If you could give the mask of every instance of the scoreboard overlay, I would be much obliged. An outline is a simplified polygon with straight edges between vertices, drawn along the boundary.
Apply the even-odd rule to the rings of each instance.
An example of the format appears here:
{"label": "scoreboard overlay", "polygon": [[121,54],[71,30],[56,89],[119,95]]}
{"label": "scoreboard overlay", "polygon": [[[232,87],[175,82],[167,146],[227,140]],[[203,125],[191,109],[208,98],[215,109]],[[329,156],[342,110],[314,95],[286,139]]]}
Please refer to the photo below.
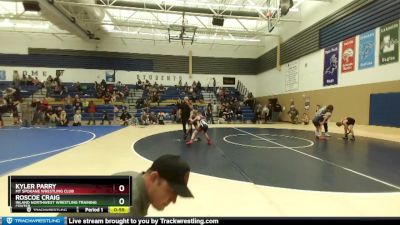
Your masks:
{"label": "scoreboard overlay", "polygon": [[129,176],[8,176],[9,193],[8,204],[12,212],[58,212],[91,213],[128,213],[132,202],[131,196],[132,192],[131,183],[132,178]]}

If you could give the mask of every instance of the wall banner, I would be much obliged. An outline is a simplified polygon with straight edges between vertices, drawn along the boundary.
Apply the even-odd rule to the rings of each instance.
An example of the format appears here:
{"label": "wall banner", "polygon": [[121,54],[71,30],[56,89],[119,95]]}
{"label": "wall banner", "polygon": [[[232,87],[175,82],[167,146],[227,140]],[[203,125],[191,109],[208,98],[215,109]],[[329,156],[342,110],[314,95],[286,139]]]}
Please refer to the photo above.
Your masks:
{"label": "wall banner", "polygon": [[337,85],[338,83],[338,72],[339,52],[339,44],[338,44],[331,46],[324,49],[324,61],[323,82],[323,86]]}
{"label": "wall banner", "polygon": [[376,45],[375,36],[375,29],[372,30],[364,33],[360,35],[359,40],[359,56],[358,69],[364,69],[374,67],[375,63],[375,43]]}
{"label": "wall banner", "polygon": [[342,73],[344,73],[354,71],[355,67],[355,45],[356,41],[355,37],[352,37],[342,42],[342,60],[341,69]]}
{"label": "wall banner", "polygon": [[399,36],[399,22],[397,19],[396,21],[385,25],[380,27],[380,39],[379,64],[381,65],[390,64],[388,63],[398,62],[399,54],[398,48]]}

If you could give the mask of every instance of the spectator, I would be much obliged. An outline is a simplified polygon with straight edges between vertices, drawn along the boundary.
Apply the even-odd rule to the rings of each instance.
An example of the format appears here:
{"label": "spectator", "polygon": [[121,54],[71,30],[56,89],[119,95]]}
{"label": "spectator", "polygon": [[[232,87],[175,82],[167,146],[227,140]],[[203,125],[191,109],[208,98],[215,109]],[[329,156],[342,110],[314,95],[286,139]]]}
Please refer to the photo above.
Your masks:
{"label": "spectator", "polygon": [[74,117],[74,121],[73,126],[81,126],[82,117],[81,112],[81,110],[77,110],[75,113]]}
{"label": "spectator", "polygon": [[270,112],[268,107],[266,103],[263,107],[262,112],[262,114],[264,118],[264,122],[267,123],[268,117]]}
{"label": "spectator", "polygon": [[272,113],[272,120],[275,122],[279,121],[280,114],[282,111],[282,106],[277,102],[275,105],[275,106]]}
{"label": "spectator", "polygon": [[104,123],[104,121],[108,121],[109,125],[111,125],[111,121],[108,116],[108,114],[106,110],[103,110],[102,119],[101,125],[105,124]]}
{"label": "spectator", "polygon": [[30,127],[32,119],[33,110],[31,106],[32,105],[26,102],[23,102],[21,105],[21,114],[22,126],[25,127]]}
{"label": "spectator", "polygon": [[160,125],[164,125],[164,116],[165,118],[164,112],[160,112],[158,116],[158,120]]}
{"label": "spectator", "polygon": [[93,121],[93,125],[96,125],[95,119],[96,107],[95,103],[92,101],[90,101],[89,104],[88,108],[89,118],[87,125],[90,125],[90,122]]}
{"label": "spectator", "polygon": [[291,123],[293,124],[297,124],[298,122],[298,117],[299,113],[295,106],[296,105],[291,105],[289,110],[288,113],[290,117]]}
{"label": "spectator", "polygon": [[213,91],[215,94],[216,90],[216,80],[217,79],[213,78]]}
{"label": "spectator", "polygon": [[3,128],[4,126],[4,122],[2,118],[2,114],[7,112],[8,111],[8,107],[6,102],[1,96],[0,98],[0,128]]}
{"label": "spectator", "polygon": [[129,122],[132,117],[124,108],[123,111],[120,117],[120,119],[122,122],[122,124],[120,125],[127,126],[129,125]]}
{"label": "spectator", "polygon": [[142,110],[141,119],[142,126],[143,125],[149,125],[150,121],[149,123],[149,117],[148,113],[144,110]]}
{"label": "spectator", "polygon": [[206,115],[207,122],[212,122],[210,123],[214,124],[213,115],[213,108],[211,103],[208,103],[207,107],[205,111],[205,115]]}
{"label": "spectator", "polygon": [[113,107],[113,118],[114,122],[117,120],[119,109],[115,104]]}
{"label": "spectator", "polygon": [[309,123],[309,118],[307,113],[303,113],[303,116],[302,121],[304,125],[308,125]]}
{"label": "spectator", "polygon": [[258,103],[256,107],[255,113],[256,115],[256,123],[260,123],[261,125],[262,115],[262,107],[260,103]]}
{"label": "spectator", "polygon": [[242,121],[243,121],[242,109],[241,108],[239,104],[238,107],[236,109],[236,119]]}
{"label": "spectator", "polygon": [[68,120],[66,112],[63,110],[62,110],[59,117],[58,118],[58,126],[68,126],[69,121]]}

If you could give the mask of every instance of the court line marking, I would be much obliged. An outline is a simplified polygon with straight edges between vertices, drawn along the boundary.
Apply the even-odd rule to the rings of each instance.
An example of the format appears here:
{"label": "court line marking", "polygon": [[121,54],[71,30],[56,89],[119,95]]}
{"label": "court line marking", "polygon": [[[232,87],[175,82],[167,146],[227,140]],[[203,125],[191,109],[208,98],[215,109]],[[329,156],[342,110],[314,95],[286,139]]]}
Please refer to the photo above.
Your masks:
{"label": "court line marking", "polygon": [[353,170],[339,165],[335,163],[316,157],[300,151],[290,147],[288,147],[279,143],[272,141],[269,140],[251,133],[241,129],[232,127],[234,129],[243,133],[245,133],[254,137],[256,137],[277,145],[292,151],[299,153],[303,155],[317,160],[328,164],[339,168],[350,172],[364,177],[375,181],[383,184],[389,186],[398,190],[400,190],[400,187],[392,184],[373,177],[367,175]]}
{"label": "court line marking", "polygon": [[[236,136],[244,136],[248,134],[231,134],[233,135],[228,135],[223,138],[224,141],[234,145],[238,145],[240,146],[257,148],[268,149],[281,149],[286,147],[263,146],[260,146],[243,144],[234,142],[228,140],[229,137]],[[257,135],[261,136],[265,135],[275,137],[277,136],[290,138],[302,140],[306,141],[310,143],[309,145],[303,146],[289,147],[298,149],[302,148],[306,148],[310,147],[314,145],[314,142],[307,139],[297,137],[293,136],[280,135],[274,134],[259,134]],[[271,139],[261,138],[263,139],[257,138],[257,140],[261,140],[272,141],[275,139]]]}
{"label": "court line marking", "polygon": [[[30,155],[14,158],[8,159],[0,161],[0,164],[8,162],[20,160],[24,159],[31,158],[43,155],[61,151],[81,145],[82,145],[91,141],[94,139],[95,139],[96,135],[95,133],[89,131],[79,130],[60,129],[51,129],[54,130],[69,131],[73,132],[77,131],[78,132],[88,133],[92,135],[92,136],[90,139],[80,143],[70,146],[68,146],[61,148],[45,152]],[[37,128],[40,129],[44,129],[42,128]],[[10,129],[8,130],[12,130],[14,129]]]}
{"label": "court line marking", "polygon": [[[232,181],[237,182],[245,184],[250,184],[254,185],[254,183],[251,183],[247,181],[243,181],[231,179],[221,177],[217,177],[215,176],[202,173],[201,173],[191,170],[190,173],[191,173],[202,176],[207,177],[209,177],[213,179],[225,181],[234,182]],[[151,136],[153,135],[148,135],[150,136],[143,137],[139,139],[134,140],[131,146],[131,149],[134,154],[135,155],[140,158],[150,163],[149,168],[153,161],[149,159],[148,159],[141,155],[135,150],[134,145],[139,141],[147,137]],[[175,131],[174,129],[173,131]],[[168,132],[170,132],[169,130]],[[160,134],[159,132],[158,134]]]}
{"label": "court line marking", "polygon": [[[250,182],[237,180],[214,176],[194,171],[189,171],[197,176],[208,177],[211,179],[219,180],[223,182],[235,182],[239,183],[252,185],[256,186],[256,189],[261,188],[265,190],[269,190],[269,188],[276,190],[282,190],[299,193],[300,192],[323,193],[329,195],[335,195],[339,194],[346,195],[357,195],[361,196],[368,195],[368,196],[373,195],[381,196],[382,195],[387,195],[392,196],[393,194],[397,194],[400,192],[343,192],[323,191],[309,190],[289,188],[285,187],[273,186],[263,185],[251,183]],[[134,155],[143,160],[149,163],[149,168],[153,161],[148,159],[141,155],[135,150],[134,145],[141,140],[148,137],[164,133],[165,132],[161,132],[134,139],[131,145],[131,149]],[[173,130],[165,131],[170,132],[181,131],[181,126],[180,128]],[[231,127],[216,127],[219,128],[233,128]],[[243,127],[246,128],[254,128],[252,127]],[[216,129],[215,127],[210,129]]]}
{"label": "court line marking", "polygon": [[[264,140],[256,138],[251,138],[252,141],[264,141]],[[277,139],[270,139],[268,140],[274,141]],[[265,135],[264,134],[264,136],[265,136]]]}

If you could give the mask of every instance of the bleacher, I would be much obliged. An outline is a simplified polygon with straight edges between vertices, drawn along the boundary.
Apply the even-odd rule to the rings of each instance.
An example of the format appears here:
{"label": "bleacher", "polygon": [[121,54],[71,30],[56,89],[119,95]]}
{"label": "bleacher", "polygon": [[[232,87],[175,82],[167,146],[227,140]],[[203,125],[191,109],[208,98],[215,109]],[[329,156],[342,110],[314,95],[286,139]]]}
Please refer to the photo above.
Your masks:
{"label": "bleacher", "polygon": [[[158,113],[163,112],[170,115],[172,114],[173,109],[176,109],[177,111],[177,106],[173,105],[175,106],[160,106],[150,107],[150,113],[153,112],[157,115]],[[140,118],[141,114],[143,109],[137,109],[136,114],[134,116],[138,118]]]}
{"label": "bleacher", "polygon": [[[183,99],[184,95],[185,97],[185,92],[178,89],[177,87],[173,86],[165,86],[166,89],[165,92],[160,94],[160,101],[165,101],[170,100],[172,99],[176,101],[179,98]],[[143,94],[143,98],[147,98],[149,95],[148,91],[144,91]],[[201,96],[201,92],[198,97],[197,95],[198,98],[202,97]]]}
{"label": "bleacher", "polygon": [[242,109],[242,114],[244,122],[245,121],[250,120],[250,121],[254,119],[255,115],[252,109],[250,109],[252,108],[248,106],[244,106]]}
{"label": "bleacher", "polygon": [[69,95],[73,97],[77,95],[81,97],[82,98],[96,98],[97,96],[96,91],[94,85],[94,83],[81,83],[81,85],[80,85],[83,90],[83,93],[80,93],[74,83],[62,83],[63,87],[64,85],[64,90],[63,94],[55,93],[54,90],[52,90],[48,93],[48,97],[59,98],[63,98],[68,96],[66,95]]}
{"label": "bleacher", "polygon": [[[21,85],[20,88],[20,96],[23,98],[28,98],[32,96],[39,88],[37,86],[29,85]],[[1,82],[0,83],[0,97],[4,96],[3,95],[3,91],[8,88],[13,86],[11,81],[3,81]]]}
{"label": "bleacher", "polygon": [[240,99],[240,94],[238,90],[236,88],[232,87],[225,87],[225,96],[226,98],[231,97],[233,97],[237,99]]}
{"label": "bleacher", "polygon": [[20,93],[22,98],[28,98],[32,96],[35,92],[39,90],[40,89],[36,86],[28,85],[24,85],[26,86],[20,86]]}
{"label": "bleacher", "polygon": [[[113,105],[104,105],[103,99],[97,97],[94,83],[81,83],[82,93],[79,93],[74,83],[63,83],[65,90],[63,95],[57,94],[53,92],[49,92],[48,95],[49,104],[55,109],[60,105],[66,112],[69,120],[73,121],[74,112],[72,105],[65,105],[65,101],[60,101],[69,95],[73,97],[77,95],[88,100],[86,101],[94,100],[96,107],[95,120],[101,120],[103,115],[103,111],[106,111],[110,120],[114,120],[114,114]],[[151,104],[150,111],[157,115],[161,112],[165,112],[165,120],[171,120],[170,116],[174,110],[179,110],[175,104],[178,98],[183,99],[186,93],[175,86],[165,86],[166,90],[160,95],[160,102],[154,103]],[[21,97],[26,98],[32,96],[39,88],[35,86],[25,86],[21,86]],[[255,115],[249,106],[244,106],[242,109],[243,121],[252,121]],[[226,88],[226,95],[238,98],[240,97],[240,93],[233,87]],[[12,86],[12,81],[2,81],[0,84],[0,91],[4,90],[8,87]],[[86,122],[89,118],[89,113],[87,113],[87,109],[82,109],[82,120]],[[203,109],[209,102],[201,102],[203,103],[196,102],[195,105],[197,105],[199,110],[203,112]],[[143,109],[137,109],[133,116],[139,119]],[[127,85],[132,90],[137,88],[136,85]],[[148,94],[147,92],[143,92],[143,98],[147,98]],[[117,104],[120,109],[122,108],[122,102],[118,102]],[[0,92],[0,97],[3,93]],[[121,111],[117,114],[120,115]]]}
{"label": "bleacher", "polygon": [[[149,109],[151,113],[158,114],[159,112],[163,112],[167,114],[165,120],[170,120],[171,118],[167,115],[171,115],[173,110],[174,109],[178,110],[178,108],[175,104],[178,98],[184,99],[182,98],[186,95],[184,93],[179,91],[176,87],[168,87],[164,94],[161,97],[161,103],[152,103]],[[243,121],[251,121],[254,119],[255,115],[252,109],[248,106],[243,106],[242,111]],[[227,87],[226,90],[226,95],[231,97],[240,98],[240,94],[235,87]],[[203,112],[203,108],[209,103],[207,102],[203,103],[198,103],[194,104],[197,105],[199,110]],[[140,119],[143,109],[137,109],[137,110],[134,116]],[[149,93],[143,92],[143,98],[147,98],[148,94]],[[234,121],[238,121],[235,118]]]}
{"label": "bleacher", "polygon": [[4,96],[3,95],[3,91],[7,88],[12,86],[12,82],[10,81],[4,81],[0,82],[0,97]]}
{"label": "bleacher", "polygon": [[[112,120],[114,119],[113,105],[96,105],[96,110],[95,117],[94,117],[96,121],[101,120],[102,120],[103,113],[104,109],[107,113],[109,119]],[[54,104],[50,104],[55,110],[58,106],[59,107],[63,108],[66,111],[69,121],[73,121],[74,111],[72,105],[66,105]],[[84,108],[81,113],[82,117],[82,121],[89,120],[90,116],[89,117],[89,113],[87,113],[87,108]],[[118,106],[119,109],[123,108],[121,107],[123,106]],[[118,113],[119,116],[122,113]]]}

